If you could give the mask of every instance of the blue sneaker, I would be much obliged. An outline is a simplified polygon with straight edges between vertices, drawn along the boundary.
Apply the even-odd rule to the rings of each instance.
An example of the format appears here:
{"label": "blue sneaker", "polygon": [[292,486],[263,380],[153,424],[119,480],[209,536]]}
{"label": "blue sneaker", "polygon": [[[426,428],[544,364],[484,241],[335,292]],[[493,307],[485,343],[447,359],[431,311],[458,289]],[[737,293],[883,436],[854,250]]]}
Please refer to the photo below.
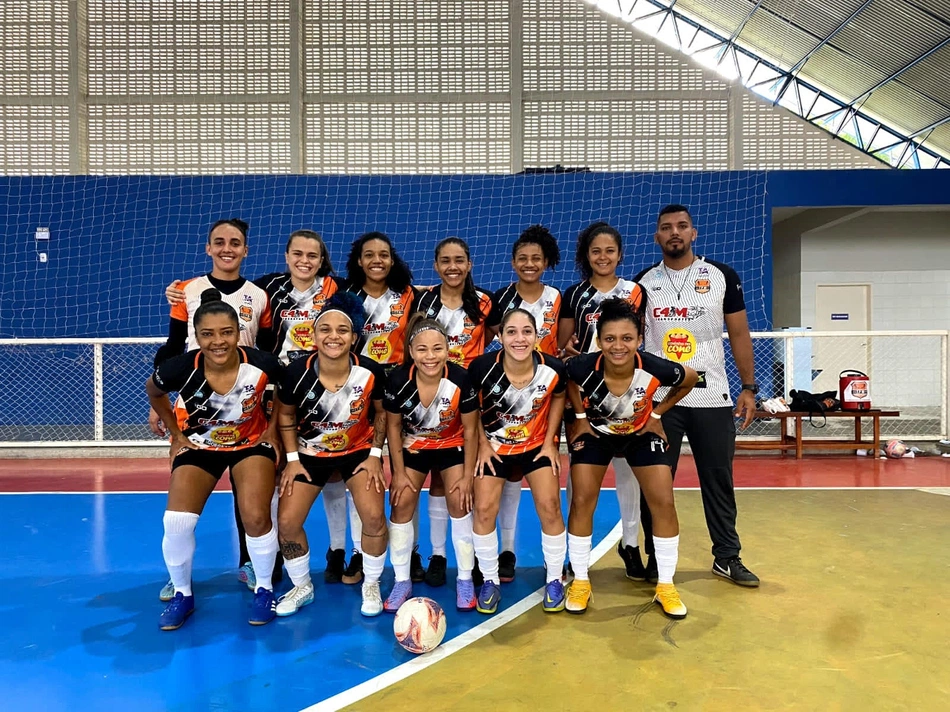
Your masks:
{"label": "blue sneaker", "polygon": [[457,609],[461,611],[467,611],[474,610],[477,605],[474,582],[472,579],[465,580],[457,579]]}
{"label": "blue sneaker", "polygon": [[256,588],[256,576],[252,562],[247,562],[242,566],[241,566],[238,572],[238,580],[246,584],[250,591],[254,592]]}
{"label": "blue sneaker", "polygon": [[565,594],[564,587],[560,579],[556,579],[546,583],[544,596],[542,604],[544,611],[550,613],[563,611],[565,607]]}
{"label": "blue sneaker", "polygon": [[396,581],[390,594],[382,606],[385,612],[396,613],[403,603],[411,597],[413,588],[411,580],[406,581]]}
{"label": "blue sneaker", "polygon": [[477,599],[476,608],[477,611],[484,614],[494,614],[500,601],[500,586],[492,581],[486,580],[482,586]]}
{"label": "blue sneaker", "polygon": [[160,630],[175,630],[181,627],[188,616],[194,612],[194,596],[184,596],[181,592],[177,592],[160,616]]}
{"label": "blue sneaker", "polygon": [[272,590],[258,588],[251,606],[251,610],[249,621],[250,625],[263,625],[273,620],[276,616],[277,601]]}

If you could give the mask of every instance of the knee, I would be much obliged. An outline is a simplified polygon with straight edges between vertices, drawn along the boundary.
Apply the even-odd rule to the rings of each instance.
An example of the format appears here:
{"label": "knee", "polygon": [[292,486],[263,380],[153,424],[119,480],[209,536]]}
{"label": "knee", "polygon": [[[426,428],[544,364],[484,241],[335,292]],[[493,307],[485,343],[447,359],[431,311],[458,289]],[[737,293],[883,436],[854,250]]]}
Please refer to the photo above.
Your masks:
{"label": "knee", "polygon": [[597,504],[597,493],[578,488],[573,488],[570,506],[572,511],[587,514],[592,513]]}
{"label": "knee", "polygon": [[303,531],[303,524],[298,517],[294,516],[286,512],[279,512],[277,519],[278,532],[281,540],[297,538]]}
{"label": "knee", "polygon": [[647,502],[651,515],[655,518],[663,518],[676,517],[674,498],[672,489],[659,493],[652,494],[647,498]]}
{"label": "knee", "polygon": [[361,514],[362,528],[363,534],[372,537],[378,537],[386,535],[388,531],[387,523],[383,511]]}
{"label": "knee", "polygon": [[247,535],[251,537],[258,537],[266,534],[272,529],[272,524],[269,512],[255,512],[246,516],[242,515],[242,519],[245,529]]}
{"label": "knee", "polygon": [[542,525],[555,525],[559,523],[563,526],[563,520],[560,508],[560,502],[556,499],[552,498],[538,502],[536,506],[539,519]]}
{"label": "knee", "polygon": [[486,501],[483,497],[481,500],[476,500],[474,508],[474,515],[477,522],[483,523],[494,522],[497,516],[498,506],[496,502]]}

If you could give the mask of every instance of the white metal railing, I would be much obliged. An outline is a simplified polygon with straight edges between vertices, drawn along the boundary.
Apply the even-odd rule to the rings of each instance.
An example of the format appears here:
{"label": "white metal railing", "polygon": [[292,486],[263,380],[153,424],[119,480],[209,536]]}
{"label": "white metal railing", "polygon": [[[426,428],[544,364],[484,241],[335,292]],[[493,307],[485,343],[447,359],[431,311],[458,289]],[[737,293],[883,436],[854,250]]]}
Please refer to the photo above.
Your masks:
{"label": "white metal railing", "polygon": [[[0,376],[3,380],[5,395],[0,401],[0,448],[20,447],[105,446],[163,446],[167,442],[152,435],[147,426],[148,404],[143,385],[151,372],[153,355],[162,338],[75,339],[0,339]],[[872,406],[902,411],[900,418],[881,421],[883,436],[920,440],[947,438],[950,397],[948,390],[948,331],[924,331],[818,332],[812,331],[753,332],[757,380],[764,396],[787,395],[793,387],[812,391],[837,390],[837,374],[844,369],[860,369],[870,375]],[[741,438],[773,437],[781,426],[777,423],[756,421]],[[846,424],[832,422],[808,436],[836,437]],[[740,383],[733,361],[727,356],[727,369],[735,391]]]}

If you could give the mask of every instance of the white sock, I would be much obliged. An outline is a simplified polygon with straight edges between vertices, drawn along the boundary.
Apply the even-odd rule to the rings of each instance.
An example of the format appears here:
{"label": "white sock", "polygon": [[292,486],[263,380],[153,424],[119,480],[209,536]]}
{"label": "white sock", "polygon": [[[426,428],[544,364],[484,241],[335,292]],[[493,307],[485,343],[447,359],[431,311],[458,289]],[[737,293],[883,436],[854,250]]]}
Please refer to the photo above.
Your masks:
{"label": "white sock", "polygon": [[546,582],[550,582],[554,580],[559,580],[561,576],[563,563],[567,552],[567,540],[566,530],[561,533],[556,535],[549,535],[542,532],[542,551],[546,569]]}
{"label": "white sock", "polygon": [[622,542],[624,546],[638,547],[638,540],[640,520],[640,489],[639,484],[628,462],[623,458],[614,458],[612,462],[614,470],[616,483],[616,491],[620,512],[623,535]]}
{"label": "white sock", "polygon": [[490,534],[484,535],[473,533],[473,541],[474,553],[477,557],[479,561],[479,566],[485,581],[491,581],[497,585],[500,585],[500,580],[498,572],[498,543],[496,531],[492,531]]}
{"label": "white sock", "polygon": [[678,558],[678,549],[679,535],[665,539],[654,535],[653,538],[658,577],[658,583],[673,583],[673,578],[677,566]]}
{"label": "white sock", "polygon": [[515,539],[518,513],[522,491],[522,482],[515,482],[505,481],[503,488],[499,512],[499,520],[501,535],[501,551],[515,552]]}
{"label": "white sock", "polygon": [[262,588],[273,591],[272,579],[278,548],[278,540],[276,528],[272,526],[269,532],[259,537],[252,537],[246,534],[245,539],[249,555],[255,571],[256,583],[256,589]]}
{"label": "white sock", "polygon": [[[275,487],[271,502],[271,517],[272,527],[276,533],[277,530],[277,521],[279,502],[279,488]],[[279,551],[279,539],[278,541],[278,553]]]}
{"label": "white sock", "polygon": [[284,565],[292,582],[295,587],[302,587],[311,582],[310,563],[310,552],[308,551],[300,557],[289,559],[284,559]]}
{"label": "white sock", "polygon": [[473,514],[469,513],[460,518],[451,518],[451,534],[457,565],[457,580],[471,580],[474,566],[473,519]]}
{"label": "white sock", "polygon": [[572,487],[572,480],[569,473],[568,473],[566,485],[566,499],[568,512],[570,509],[570,504],[571,506],[573,488]]}
{"label": "white sock", "polygon": [[414,512],[412,520],[413,526],[413,548],[417,547],[419,538],[420,522],[420,508],[417,501],[417,505]]}
{"label": "white sock", "polygon": [[428,513],[430,521],[430,540],[432,548],[432,555],[446,557],[446,544],[448,532],[448,523],[449,517],[447,505],[445,497],[435,497],[430,494],[428,501]]}
{"label": "white sock", "polygon": [[592,542],[592,536],[576,536],[568,533],[567,538],[567,543],[569,559],[576,579],[585,580],[589,580],[589,564]]}
{"label": "white sock", "polygon": [[162,542],[162,549],[165,562],[176,591],[186,596],[192,596],[192,569],[196,546],[195,529],[200,515],[194,513],[166,510],[163,516],[164,534]]}
{"label": "white sock", "polygon": [[330,539],[330,549],[335,550],[346,548],[346,527],[347,523],[346,492],[345,483],[341,482],[328,482],[321,491],[326,516]]}
{"label": "white sock", "polygon": [[411,521],[406,523],[398,523],[390,522],[389,529],[389,550],[390,558],[395,574],[395,581],[400,582],[410,580],[410,564],[412,549],[412,534],[413,526]]}
{"label": "white sock", "polygon": [[364,584],[378,582],[382,574],[384,567],[386,552],[384,551],[380,556],[373,556],[363,552],[363,562]]}
{"label": "white sock", "polygon": [[346,495],[349,518],[353,548],[357,552],[362,553],[362,546],[361,542],[362,534],[362,523],[357,510],[353,501],[352,495],[348,490]]}

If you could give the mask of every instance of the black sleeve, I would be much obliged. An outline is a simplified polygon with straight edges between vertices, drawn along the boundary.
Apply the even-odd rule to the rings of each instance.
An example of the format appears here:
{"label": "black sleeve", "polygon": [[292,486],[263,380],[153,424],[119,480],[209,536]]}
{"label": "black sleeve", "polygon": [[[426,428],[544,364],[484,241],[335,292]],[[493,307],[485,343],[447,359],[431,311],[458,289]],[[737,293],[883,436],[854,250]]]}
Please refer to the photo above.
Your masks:
{"label": "black sleeve", "polygon": [[299,405],[295,392],[295,388],[302,378],[311,358],[300,358],[291,362],[287,367],[283,369],[283,374],[277,383],[277,393],[281,403],[297,406]]}
{"label": "black sleeve", "polygon": [[723,314],[730,314],[742,311],[746,309],[741,281],[737,273],[730,267],[723,265],[721,268],[725,276],[726,286],[723,302]]}
{"label": "black sleeve", "polygon": [[272,282],[278,280],[282,277],[286,277],[286,273],[277,272],[266,274],[252,281],[252,283],[268,293],[270,297],[274,288],[268,289]]}
{"label": "black sleeve", "polygon": [[554,394],[561,394],[565,392],[568,378],[567,369],[564,363],[558,359],[545,354],[543,357],[545,363],[555,371],[558,377],[557,382],[553,391]]}
{"label": "black sleeve", "polygon": [[369,358],[360,356],[358,359],[358,364],[363,367],[372,372],[374,376],[374,384],[370,395],[371,401],[379,401],[384,400],[386,381],[385,371],[378,363]]}
{"label": "black sleeve", "polygon": [[153,383],[164,392],[177,392],[182,388],[194,370],[195,351],[178,355],[163,361],[156,366],[152,376]]}
{"label": "black sleeve", "polygon": [[169,331],[167,340],[158,350],[153,360],[153,366],[157,368],[161,363],[176,356],[181,355],[185,350],[188,334],[188,323],[174,318],[169,321]]}
{"label": "black sleeve", "polygon": [[506,293],[509,288],[506,287],[495,292],[491,295],[492,307],[490,312],[486,320],[486,326],[493,328],[499,325],[503,316],[503,309],[502,302]]}
{"label": "black sleeve", "polygon": [[385,410],[392,413],[397,414],[401,413],[396,397],[405,381],[406,383],[407,372],[402,365],[392,371],[386,379],[383,400]]}
{"label": "black sleeve", "polygon": [[259,327],[256,339],[256,345],[258,349],[273,354],[277,346],[277,325],[275,323],[270,327]]}
{"label": "black sleeve", "polygon": [[493,352],[492,353],[484,354],[473,359],[467,370],[469,378],[469,382],[477,394],[480,390],[483,381],[491,364],[495,359],[497,354]]}
{"label": "black sleeve", "polygon": [[460,391],[460,412],[464,414],[479,410],[479,404],[476,390],[472,384],[468,371],[462,367],[455,364],[449,364],[449,372],[450,380],[458,386]]}
{"label": "black sleeve", "polygon": [[654,376],[659,382],[661,386],[666,386],[670,387],[680,385],[683,381],[685,377],[685,371],[684,367],[671,361],[654,355],[649,353],[643,352],[641,355],[643,369]]}
{"label": "black sleeve", "polygon": [[582,354],[574,357],[568,360],[565,367],[567,378],[579,386],[594,369],[598,353]]}
{"label": "black sleeve", "polygon": [[248,362],[264,371],[268,378],[268,381],[273,384],[279,384],[282,378],[284,369],[278,358],[271,353],[258,349],[245,349],[248,356]]}

